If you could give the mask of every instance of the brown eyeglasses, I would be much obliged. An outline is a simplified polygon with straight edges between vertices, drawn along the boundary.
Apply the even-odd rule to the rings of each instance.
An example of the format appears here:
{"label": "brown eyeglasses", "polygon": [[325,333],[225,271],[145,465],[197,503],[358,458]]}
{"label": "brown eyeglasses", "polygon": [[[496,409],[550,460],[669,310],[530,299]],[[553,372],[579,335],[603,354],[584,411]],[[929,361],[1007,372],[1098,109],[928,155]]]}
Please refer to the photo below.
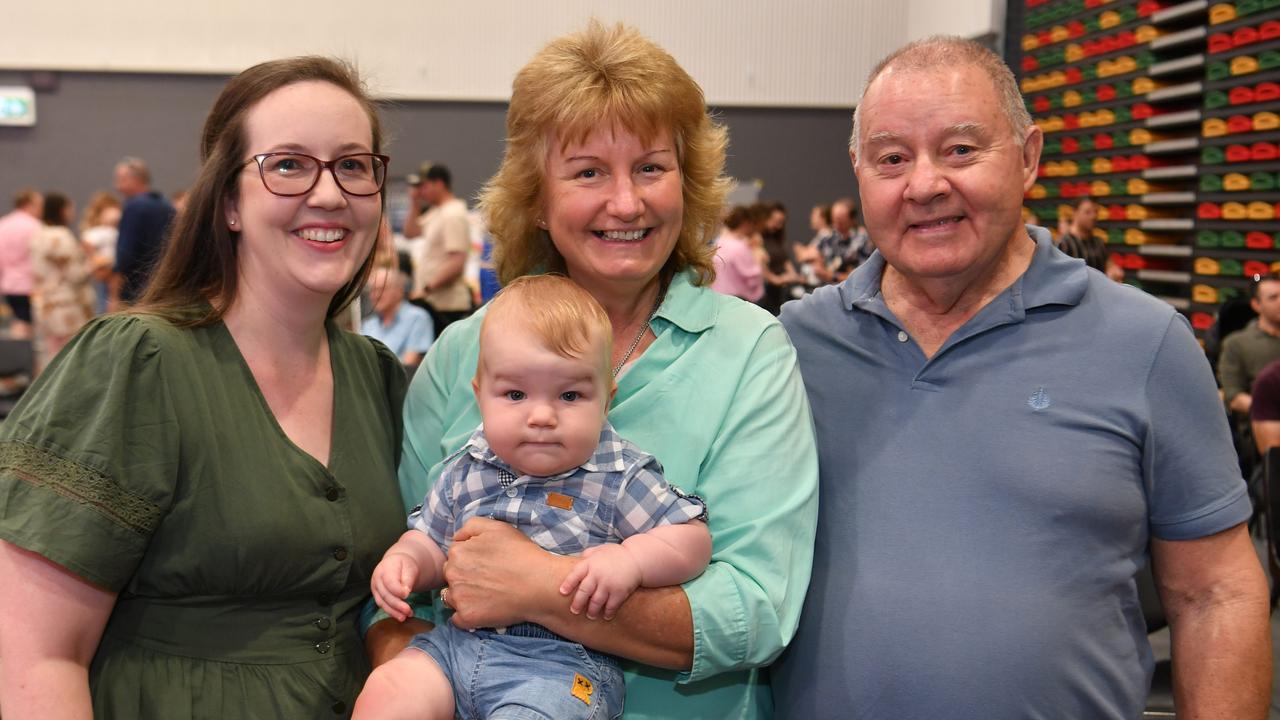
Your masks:
{"label": "brown eyeglasses", "polygon": [[328,161],[324,161],[309,155],[293,152],[274,152],[255,155],[245,163],[256,162],[259,168],[260,177],[266,189],[277,196],[294,197],[309,193],[317,183],[322,170],[329,169],[341,191],[353,196],[369,196],[377,194],[384,188],[390,156],[370,153],[360,153],[344,155]]}

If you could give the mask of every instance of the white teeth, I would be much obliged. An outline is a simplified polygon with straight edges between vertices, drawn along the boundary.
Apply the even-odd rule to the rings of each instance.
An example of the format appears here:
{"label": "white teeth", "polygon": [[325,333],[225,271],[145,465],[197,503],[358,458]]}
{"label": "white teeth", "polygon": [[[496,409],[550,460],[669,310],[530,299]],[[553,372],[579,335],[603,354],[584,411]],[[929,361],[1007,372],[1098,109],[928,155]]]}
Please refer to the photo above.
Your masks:
{"label": "white teeth", "polygon": [[295,232],[300,237],[307,240],[326,243],[330,243],[338,241],[344,238],[346,234],[346,230],[338,228],[332,229],[310,228],[306,228]]}
{"label": "white teeth", "polygon": [[606,239],[620,241],[634,241],[642,239],[647,231],[643,230],[634,230],[632,231],[602,231],[600,234]]}

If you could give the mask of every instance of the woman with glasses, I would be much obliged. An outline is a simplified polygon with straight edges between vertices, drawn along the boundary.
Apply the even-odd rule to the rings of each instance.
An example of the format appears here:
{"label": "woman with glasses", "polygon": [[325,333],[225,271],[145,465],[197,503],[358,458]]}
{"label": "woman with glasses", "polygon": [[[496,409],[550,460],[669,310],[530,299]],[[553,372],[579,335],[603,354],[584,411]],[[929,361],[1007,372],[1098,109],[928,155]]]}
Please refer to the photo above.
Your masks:
{"label": "woman with glasses", "polygon": [[4,717],[155,718],[344,718],[369,668],[355,626],[373,568],[404,522],[395,476],[404,380],[398,360],[385,347],[337,329],[332,320],[358,295],[372,264],[387,168],[378,117],[353,70],[325,58],[295,58],[256,65],[229,81],[206,120],[201,147],[202,168],[150,286],[133,311],[97,319],[72,340],[5,423],[0,434],[0,613],[0,712]]}

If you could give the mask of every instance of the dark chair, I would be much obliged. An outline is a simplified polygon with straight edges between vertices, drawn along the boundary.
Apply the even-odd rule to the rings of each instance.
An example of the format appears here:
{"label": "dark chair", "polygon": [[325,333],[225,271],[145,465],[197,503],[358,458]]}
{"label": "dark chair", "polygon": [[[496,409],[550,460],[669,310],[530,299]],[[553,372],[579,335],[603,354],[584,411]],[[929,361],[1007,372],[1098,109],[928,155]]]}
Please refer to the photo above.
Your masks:
{"label": "dark chair", "polygon": [[[1146,707],[1142,716],[1143,720],[1161,718],[1176,718],[1173,691],[1171,663],[1169,660],[1156,661]],[[1156,632],[1166,627],[1167,622],[1150,566],[1148,565],[1137,577],[1139,597],[1148,634]]]}
{"label": "dark chair", "polygon": [[35,363],[34,349],[32,341],[23,339],[0,338],[0,419],[6,417],[12,410],[31,381],[34,373]]}

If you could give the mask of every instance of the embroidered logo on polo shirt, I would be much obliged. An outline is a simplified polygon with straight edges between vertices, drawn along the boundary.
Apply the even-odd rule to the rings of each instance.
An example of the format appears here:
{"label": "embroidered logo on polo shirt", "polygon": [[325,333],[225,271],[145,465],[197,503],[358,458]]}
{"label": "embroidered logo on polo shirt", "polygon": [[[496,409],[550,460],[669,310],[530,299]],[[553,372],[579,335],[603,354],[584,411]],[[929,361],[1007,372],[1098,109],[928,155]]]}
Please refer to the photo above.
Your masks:
{"label": "embroidered logo on polo shirt", "polygon": [[1041,411],[1050,407],[1052,401],[1045,389],[1041,386],[1036,389],[1029,397],[1027,401],[1028,406],[1037,411]]}

